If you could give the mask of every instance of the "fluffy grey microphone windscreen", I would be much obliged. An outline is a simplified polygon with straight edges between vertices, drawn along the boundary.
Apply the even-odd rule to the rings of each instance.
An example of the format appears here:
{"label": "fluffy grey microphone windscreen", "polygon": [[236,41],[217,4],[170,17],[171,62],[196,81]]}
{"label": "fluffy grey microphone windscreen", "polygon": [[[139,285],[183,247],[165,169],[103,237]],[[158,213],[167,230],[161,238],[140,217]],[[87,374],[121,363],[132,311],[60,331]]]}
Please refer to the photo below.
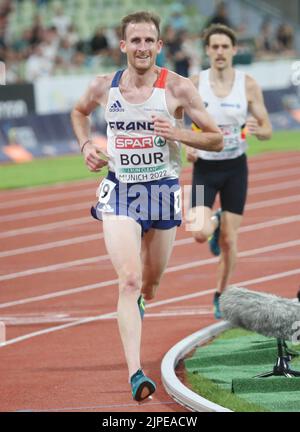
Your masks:
{"label": "fluffy grey microphone windscreen", "polygon": [[282,298],[274,295],[253,291],[238,287],[232,286],[223,293],[220,298],[220,306],[224,319],[227,320],[232,324],[264,335],[268,337],[273,337],[287,340],[291,340],[296,331],[300,326],[300,304],[288,299]]}

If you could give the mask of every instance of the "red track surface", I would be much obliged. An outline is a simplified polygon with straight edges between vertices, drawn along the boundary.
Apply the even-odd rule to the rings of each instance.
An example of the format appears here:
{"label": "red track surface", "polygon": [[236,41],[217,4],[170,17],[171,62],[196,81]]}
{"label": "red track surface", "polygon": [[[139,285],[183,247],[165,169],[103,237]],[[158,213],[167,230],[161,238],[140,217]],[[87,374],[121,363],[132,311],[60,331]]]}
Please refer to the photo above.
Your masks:
{"label": "red track surface", "polygon": [[[196,245],[182,225],[178,232],[176,245],[156,299],[147,305],[143,329],[142,360],[145,371],[158,383],[158,389],[151,401],[140,405],[131,400],[126,368],[114,314],[117,300],[116,276],[107,257],[101,233],[101,224],[89,218],[89,206],[94,203],[96,184],[90,180],[68,184],[0,193],[0,321],[5,321],[8,345],[0,347],[1,411],[31,410],[62,411],[82,411],[165,412],[186,411],[166,394],[160,379],[160,364],[165,352],[182,338],[214,322],[211,305],[212,293],[215,286],[216,260],[209,254],[207,246]],[[300,189],[299,172],[300,152],[284,154],[267,154],[250,159],[250,187],[246,212],[239,238],[240,257],[232,282],[254,289],[273,293],[291,298],[295,296],[300,280],[299,258],[300,254]],[[182,173],[182,184],[190,182],[190,168]],[[81,319],[98,316],[98,320],[87,323],[78,323]],[[28,335],[24,340],[16,338]],[[72,323],[71,327],[59,328]]]}

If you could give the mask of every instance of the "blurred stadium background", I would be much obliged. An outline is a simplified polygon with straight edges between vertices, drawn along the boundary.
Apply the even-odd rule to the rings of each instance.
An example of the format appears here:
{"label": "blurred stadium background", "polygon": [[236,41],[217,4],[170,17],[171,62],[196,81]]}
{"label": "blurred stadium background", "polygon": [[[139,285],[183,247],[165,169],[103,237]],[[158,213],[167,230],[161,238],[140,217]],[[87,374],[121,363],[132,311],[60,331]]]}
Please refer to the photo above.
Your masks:
{"label": "blurred stadium background", "polygon": [[[132,11],[144,9],[155,11],[161,17],[164,48],[157,62],[185,76],[188,76],[208,66],[207,59],[202,47],[202,31],[212,22],[222,22],[234,28],[238,34],[239,50],[235,60],[236,67],[244,70],[255,78],[263,88],[266,103],[275,130],[297,130],[300,126],[300,0],[262,0],[229,0],[225,2],[200,0],[185,0],[178,2],[163,0],[152,0],[151,5],[145,0],[119,0],[0,0],[0,103],[0,162],[6,163],[30,161],[34,158],[65,155],[79,152],[71,127],[69,114],[74,103],[84,91],[88,83],[94,75],[111,71],[124,66],[125,60],[119,50],[119,24],[122,17]],[[105,123],[102,110],[98,110],[93,116],[93,136],[101,141],[105,134]]]}

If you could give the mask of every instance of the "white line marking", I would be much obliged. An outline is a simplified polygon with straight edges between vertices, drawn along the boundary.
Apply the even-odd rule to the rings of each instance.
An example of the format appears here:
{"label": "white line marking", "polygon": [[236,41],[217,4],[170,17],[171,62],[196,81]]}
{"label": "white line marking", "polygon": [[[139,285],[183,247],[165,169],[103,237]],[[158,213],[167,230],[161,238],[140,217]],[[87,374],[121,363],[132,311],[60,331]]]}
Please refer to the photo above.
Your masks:
{"label": "white line marking", "polygon": [[296,194],[298,195],[295,195],[284,197],[277,198],[268,200],[264,200],[259,202],[251,203],[247,205],[246,204],[246,209],[250,210],[254,209],[270,207],[300,201],[300,194]]}
{"label": "white line marking", "polygon": [[[37,217],[47,216],[65,213],[71,214],[74,211],[83,210],[87,210],[91,205],[92,201],[91,199],[74,204],[65,204],[61,206],[57,206],[45,209],[36,210],[23,212],[21,211],[11,213],[6,215],[0,216],[0,222],[10,222],[14,220],[22,220]],[[248,193],[250,195],[258,194],[275,191],[284,190],[291,188],[295,188],[300,186],[300,180],[298,181],[291,181],[278,183],[270,185],[249,188]],[[93,199],[96,201],[96,198]]]}
{"label": "white line marking", "polygon": [[[31,246],[0,252],[0,258],[5,257],[17,255],[25,253],[32,253],[44,250],[61,247],[67,246],[80,243],[98,240],[103,238],[103,233],[89,235],[76,237],[70,239],[53,242],[45,243],[37,245]],[[246,226],[240,228],[238,232],[247,232],[265,228],[287,224],[289,224],[300,221],[300,215],[293,215],[273,220],[269,220],[265,222],[258,223]],[[194,241],[191,237],[187,239],[177,240],[175,242],[175,246],[186,244],[194,243]]]}
{"label": "white line marking", "polygon": [[255,175],[251,176],[251,170],[250,173],[250,182],[251,184],[261,180],[273,179],[276,178],[276,179],[287,176],[290,177],[294,175],[299,175],[299,168],[291,168],[293,169],[279,170],[260,173],[255,173]]}
{"label": "white line marking", "polygon": [[0,304],[0,309],[12,306],[16,306],[18,305],[41,301],[64,296],[69,295],[76,294],[88,291],[118,284],[118,279],[112,279],[114,280],[105,281],[98,283],[86,285],[78,288],[74,288],[50,293],[52,294],[46,294],[38,296],[32,297]]}
{"label": "white line marking", "polygon": [[[276,244],[259,248],[257,248],[241,252],[238,253],[238,257],[245,257],[252,256],[256,254],[259,254],[292,247],[300,245],[300,239],[298,240],[290,241]],[[167,268],[166,272],[169,273],[175,272],[181,270],[190,269],[196,267],[214,263],[219,261],[217,257],[215,258],[211,258],[203,260],[199,260],[188,263],[175,266]]]}
{"label": "white line marking", "polygon": [[[72,261],[46,266],[35,268],[28,269],[24,271],[7,274],[0,276],[0,281],[9,280],[14,279],[20,277],[30,276],[34,274],[38,274],[56,270],[60,270],[65,268],[69,268],[73,266],[78,266],[86,264],[91,264],[95,263],[99,260],[100,261],[106,260],[110,257],[107,255],[101,255],[103,256],[94,257]],[[253,224],[249,226],[243,227],[240,230],[240,232],[253,231],[264,228],[267,226],[271,226],[278,225],[278,221],[269,221],[264,223],[258,224]],[[186,239],[178,240],[175,241],[175,246],[179,246],[193,243],[195,241],[191,238]],[[271,205],[275,205],[276,198],[275,200],[264,201],[252,204],[256,206],[259,204],[266,204],[262,207],[267,207],[268,201]],[[284,223],[290,223],[292,219],[283,218]],[[100,233],[98,239],[103,238],[103,233]],[[296,197],[300,200],[300,195]]]}
{"label": "white line marking", "polygon": [[[87,291],[117,284],[119,279],[113,279],[115,280],[110,280],[85,286],[47,294],[39,296],[22,299],[5,303],[0,304],[0,309],[12,306],[45,300],[67,295],[71,295],[86,291]],[[300,239],[296,240],[253,249],[244,251],[238,253],[238,257],[247,257],[262,253],[289,248],[300,245]],[[218,262],[217,256],[212,258],[204,259],[191,262],[170,267],[166,269],[165,273],[171,273],[179,271],[207,265],[212,264]]]}
{"label": "white line marking", "polygon": [[[37,217],[49,216],[58,214],[62,213],[66,213],[70,214],[74,211],[83,210],[89,211],[88,210],[91,205],[91,200],[87,201],[81,201],[82,202],[75,204],[69,204],[71,205],[66,204],[61,206],[52,207],[47,209],[43,209],[23,212],[21,211],[11,213],[13,214],[8,214],[0,217],[0,222],[10,222],[16,220],[22,220]],[[96,201],[96,198],[93,200]]]}
{"label": "white line marking", "polygon": [[[39,336],[46,334],[51,333],[73,327],[97,321],[106,319],[116,315],[116,312],[109,313],[92,317],[81,319],[74,322],[61,325],[41,330],[14,338],[0,344],[0,348],[9,345],[10,345]],[[292,270],[258,278],[248,280],[240,282],[234,283],[239,286],[246,286],[258,283],[300,274],[300,269]],[[166,304],[168,304],[198,297],[201,297],[214,292],[215,288],[207,290],[187,295],[173,298],[152,303],[147,305],[147,309],[152,308]]]}
{"label": "white line marking", "polygon": [[[18,235],[31,234],[37,232],[43,231],[60,228],[61,227],[72,226],[87,223],[92,221],[92,217],[83,217],[81,218],[73,219],[69,219],[58,222],[48,224],[33,226],[32,227],[16,229],[0,233],[0,238],[5,238]],[[290,203],[300,201],[300,194],[279,198],[268,200],[264,200],[252,203],[246,205],[246,210],[268,207]]]}
{"label": "white line marking", "polygon": [[298,222],[300,219],[300,215],[294,215],[292,216],[288,216],[283,218],[272,220],[268,220],[267,222],[263,222],[246,226],[242,226],[239,230],[240,233],[246,232],[255,231],[259,229],[269,228],[275,226],[294,223],[294,222]]}
{"label": "white line marking", "polygon": [[23,271],[0,276],[0,281],[9,280],[21,277],[32,276],[30,275],[38,274],[60,270],[72,267],[81,266],[81,265],[97,263],[108,259],[107,255],[100,256],[89,258],[76,260],[62,263],[58,264],[50,265],[33,269],[30,269]]}
{"label": "white line marking", "polygon": [[[300,274],[300,268],[292,270],[261,277],[240,282],[235,282],[230,285],[244,286],[248,286],[257,283],[267,282],[269,281],[292,276]],[[163,305],[181,301],[185,300],[189,300],[195,298],[210,294],[215,292],[216,288],[198,292],[177,297],[169,299],[156,302],[155,303],[147,304],[147,310],[150,308]]]}
{"label": "white line marking", "polygon": [[262,186],[254,187],[250,187],[248,191],[248,195],[253,195],[282,190],[286,190],[291,188],[295,188],[300,186],[300,180],[298,181],[292,181],[282,182],[274,184]]}
{"label": "white line marking", "polygon": [[283,166],[284,167],[291,165],[293,165],[295,161],[297,165],[298,163],[299,165],[300,159],[294,156],[290,156],[285,158],[284,159],[283,154],[277,154],[275,159],[272,158],[268,160],[268,159],[264,161],[259,161],[259,158],[252,162],[251,160],[251,156],[248,160],[248,162],[252,171],[262,170],[268,168],[274,168],[279,169],[278,168]]}
{"label": "white line marking", "polygon": [[0,252],[0,258],[4,257],[13,256],[21,254],[30,253],[62,247],[80,243],[85,243],[91,241],[99,240],[103,238],[103,233],[98,233],[100,234],[95,234],[83,236],[76,237],[69,239],[53,242],[46,243],[37,245],[31,246]]}
{"label": "white line marking", "polygon": [[[271,171],[268,171],[268,173],[274,173],[274,179],[277,175],[278,171],[281,171],[281,167],[285,168],[291,165],[295,165],[299,164],[300,159],[296,158],[292,161],[291,157],[288,159],[273,159],[265,161],[259,162],[257,159],[255,160],[248,159],[248,163],[251,181],[252,181],[254,174],[256,178],[258,172],[264,173],[266,168],[275,168]],[[191,177],[192,173],[192,168],[186,167],[182,172],[180,179],[183,181]],[[292,167],[288,169],[293,169]]]}
{"label": "white line marking", "polygon": [[[133,403],[119,404],[112,404],[93,406],[70,407],[55,408],[39,409],[28,409],[18,410],[15,412],[53,412],[74,411],[79,410],[83,411],[92,410],[96,410],[105,408],[106,412],[111,411],[112,408],[139,407],[139,402]],[[169,401],[149,402],[147,399],[147,407],[150,406],[177,405],[179,404],[174,401]],[[148,399],[151,400],[151,396],[149,396]]]}
{"label": "white line marking", "polygon": [[86,197],[89,194],[96,196],[97,183],[95,183],[94,188],[91,184],[90,187],[86,189],[70,192],[64,192],[56,194],[47,195],[42,195],[38,197],[30,197],[22,199],[0,203],[0,209],[5,209],[14,207],[19,208],[23,206],[27,206],[30,204],[39,204],[51,202],[56,201],[63,201],[71,199],[75,199],[77,201],[82,196]]}
{"label": "white line marking", "polygon": [[[96,184],[100,182],[100,177],[97,179],[93,179],[71,180],[69,182],[65,182],[57,184],[52,184],[36,186],[13,189],[1,189],[0,192],[1,199],[5,201],[5,197],[8,196],[12,197],[12,196],[16,197],[14,201],[16,204],[24,202],[28,199],[30,200],[33,199],[37,202],[42,202],[41,199],[48,197],[54,196],[58,196],[62,198],[67,198],[70,193],[75,193],[83,187],[86,192],[88,187],[92,191]],[[5,208],[6,204],[13,202],[12,200],[10,201],[0,203],[0,208]],[[56,193],[56,191],[62,190],[63,188],[63,192]],[[32,195],[39,195],[35,196]]]}
{"label": "white line marking", "polygon": [[5,238],[22,235],[27,234],[31,234],[39,232],[43,232],[53,230],[58,228],[62,228],[74,226],[84,224],[92,221],[91,217],[82,217],[80,218],[65,220],[58,222],[50,223],[31,227],[11,230],[0,233],[0,238]]}
{"label": "white line marking", "polygon": [[[88,316],[66,316],[66,314],[47,314],[35,317],[28,316],[24,316],[6,315],[0,316],[0,323],[3,323],[8,326],[19,326],[47,324],[57,324],[73,322],[84,318],[88,318]],[[172,317],[183,316],[206,315],[212,315],[213,311],[212,305],[211,307],[199,308],[198,309],[186,310],[179,308],[175,310],[167,310],[156,313],[147,313],[147,319],[157,317]],[[117,316],[105,318],[108,320],[115,320]]]}

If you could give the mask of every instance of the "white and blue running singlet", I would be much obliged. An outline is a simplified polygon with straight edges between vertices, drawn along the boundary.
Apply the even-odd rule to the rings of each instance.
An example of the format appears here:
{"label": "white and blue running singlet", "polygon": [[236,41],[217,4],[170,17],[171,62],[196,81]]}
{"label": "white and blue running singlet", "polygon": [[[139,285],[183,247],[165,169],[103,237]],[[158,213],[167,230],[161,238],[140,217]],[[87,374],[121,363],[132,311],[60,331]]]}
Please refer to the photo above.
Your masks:
{"label": "white and blue running singlet", "polygon": [[152,228],[166,230],[181,225],[181,192],[178,178],[181,166],[180,143],[175,141],[170,141],[154,134],[152,115],[166,117],[174,124],[177,122],[169,113],[166,105],[165,90],[166,79],[168,71],[162,68],[160,74],[154,86],[152,94],[145,102],[138,104],[130,104],[123,97],[119,89],[119,84],[123,71],[118,71],[113,79],[109,95],[106,113],[108,143],[109,167],[108,175],[101,183],[97,191],[98,201],[97,205],[91,209],[92,216],[102,221],[103,213],[133,218],[142,227],[142,234]]}
{"label": "white and blue running singlet", "polygon": [[231,91],[226,97],[222,98],[215,95],[211,87],[210,80],[210,68],[200,73],[199,85],[198,89],[207,111],[213,118],[222,131],[224,140],[224,149],[220,152],[209,152],[198,149],[198,155],[201,159],[210,160],[218,160],[233,159],[238,157],[245,153],[247,146],[243,129],[246,122],[248,107],[245,84],[245,73],[235,69],[235,79]]}
{"label": "white and blue running singlet", "polygon": [[114,76],[109,93],[105,114],[105,118],[107,122],[107,147],[109,158],[109,170],[113,172],[119,181],[127,183],[146,182],[166,178],[178,178],[181,166],[180,143],[176,141],[168,141],[164,138],[154,134],[154,127],[152,116],[160,116],[166,118],[175,124],[176,120],[169,112],[166,104],[165,87],[168,70],[162,68],[151,95],[145,102],[136,104],[129,103],[124,98],[119,88],[120,80],[124,71],[118,71]]}

